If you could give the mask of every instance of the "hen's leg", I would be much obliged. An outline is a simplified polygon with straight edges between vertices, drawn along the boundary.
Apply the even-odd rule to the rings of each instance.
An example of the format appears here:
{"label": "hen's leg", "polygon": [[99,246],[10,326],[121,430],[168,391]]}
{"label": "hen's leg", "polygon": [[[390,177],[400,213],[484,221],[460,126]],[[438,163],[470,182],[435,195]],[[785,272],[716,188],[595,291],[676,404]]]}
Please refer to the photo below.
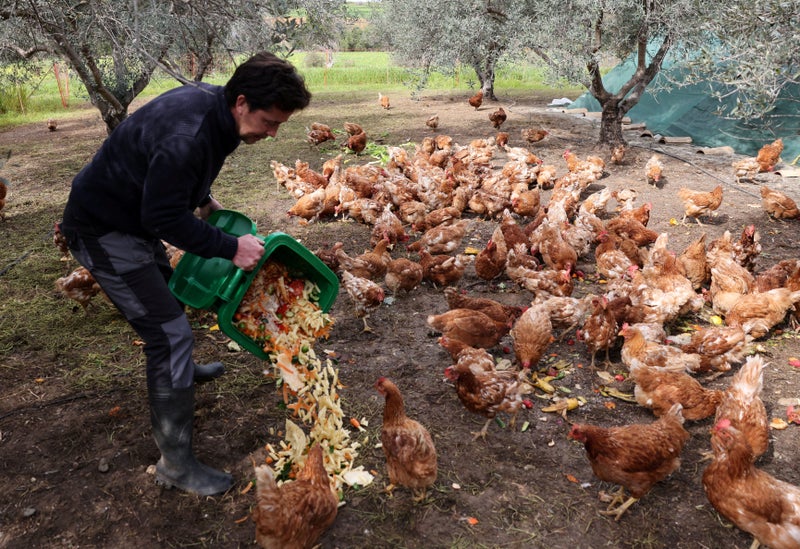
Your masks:
{"label": "hen's leg", "polygon": [[370,315],[364,315],[362,318],[364,326],[363,332],[373,333],[373,330],[368,326],[367,321],[367,317]]}
{"label": "hen's leg", "polygon": [[489,426],[492,420],[490,417],[486,422],[481,430],[477,432],[470,432],[473,436],[473,440],[477,440],[479,438],[483,438],[481,439],[485,440],[488,429]]}
{"label": "hen's leg", "polygon": [[610,511],[625,501],[625,489],[622,485],[616,490],[609,494],[605,493],[604,491],[600,493],[600,497],[601,501],[609,501],[606,511]]}
{"label": "hen's leg", "polygon": [[612,363],[610,359],[610,345],[605,347],[605,356],[604,369],[607,371],[609,367]]}
{"label": "hen's leg", "polygon": [[559,338],[558,342],[562,342],[564,338],[565,337],[574,329],[578,326],[582,319],[579,319],[574,322],[568,327],[564,330]]}
{"label": "hen's leg", "polygon": [[610,509],[610,508],[600,514],[608,515],[615,517],[615,521],[619,521],[622,516],[629,507],[635,503],[639,498],[629,497],[624,503],[615,509]]}
{"label": "hen's leg", "polygon": [[419,503],[425,500],[427,492],[425,487],[417,489],[412,489],[413,498],[412,499],[414,503]]}
{"label": "hen's leg", "polygon": [[513,414],[510,414],[509,426],[513,428],[515,426],[517,414],[515,413],[511,413]]}

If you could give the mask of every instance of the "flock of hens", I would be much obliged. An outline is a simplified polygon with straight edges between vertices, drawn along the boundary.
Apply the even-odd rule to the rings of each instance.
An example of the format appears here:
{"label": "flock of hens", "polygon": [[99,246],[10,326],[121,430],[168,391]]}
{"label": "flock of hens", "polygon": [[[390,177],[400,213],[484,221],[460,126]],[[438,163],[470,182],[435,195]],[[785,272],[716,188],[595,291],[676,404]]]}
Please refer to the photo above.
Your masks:
{"label": "flock of hens", "polygon": [[[647,228],[652,204],[635,205],[636,190],[589,187],[626,158],[624,145],[612,150],[608,162],[597,155],[580,158],[567,149],[562,165],[547,164],[527,148],[508,146],[508,135],[501,130],[507,114],[500,108],[489,115],[497,135],[461,145],[445,134],[434,134],[439,120],[432,116],[426,124],[434,133],[410,150],[388,146],[388,162],[345,166],[341,155],[326,161],[318,173],[300,159],[291,167],[272,161],[273,176],[297,200],[287,213],[309,222],[327,219],[350,219],[370,227],[370,248],[362,253],[345,250],[342,241],[314,252],[338,274],[365,331],[371,331],[368,318],[390,292],[398,298],[424,282],[443,289],[449,309],[426,319],[453,360],[445,372],[465,408],[488,419],[476,436],[484,436],[497,413],[515,414],[532,403],[525,396],[548,383],[536,366],[554,340],[574,330],[591,355],[591,368],[603,356],[607,366],[610,349],[618,349],[635,387],[635,400],[658,417],[653,423],[609,428],[575,423],[569,437],[583,443],[595,476],[622,486],[605,511],[618,520],[628,507],[680,466],[680,453],[689,436],[682,423],[714,417],[709,458],[702,480],[709,501],[726,518],[773,549],[800,546],[800,488],[778,480],[753,464],[767,450],[770,428],[760,395],[765,364],[760,355],[747,356],[749,344],[800,310],[800,260],[784,260],[761,272],[753,272],[761,247],[755,226],[707,242],[705,234],[677,253],[668,247],[668,235]],[[381,436],[391,486],[408,486],[420,500],[437,477],[436,449],[426,428],[406,415],[400,391],[392,381],[381,377],[375,387],[386,399]],[[509,281],[530,293],[530,306],[517,308],[485,297],[473,297],[455,288],[469,266],[485,282]],[[324,512],[300,526],[285,525],[298,537],[280,540],[279,546],[310,546],[335,519],[335,506],[320,505]],[[774,169],[783,147],[780,139],[733,166],[737,182]],[[710,192],[680,188],[686,218],[711,217],[722,202],[722,185]],[[774,218],[797,219],[800,213],[791,198],[761,185],[762,207]],[[683,336],[667,336],[667,326],[709,306],[718,320]],[[496,222],[489,241],[480,249],[462,246],[472,216]],[[606,291],[573,298],[575,279],[585,276],[576,265],[593,263]],[[501,369],[489,350],[508,334],[512,339],[515,364]],[[368,140],[360,125],[348,123],[346,147],[358,155]],[[313,498],[329,499],[329,485],[316,483],[304,487],[306,512],[313,514]],[[725,390],[707,389],[698,375],[717,376],[737,368]],[[326,124],[314,124],[308,131],[308,142],[319,144],[336,137]],[[664,167],[655,154],[642,174],[651,185],[659,185]],[[530,144],[545,138],[548,131],[532,127],[521,134]],[[481,94],[469,99],[470,106],[481,107]],[[304,473],[294,483],[310,482],[314,475]],[[266,536],[258,541],[265,547],[278,546]],[[69,296],[66,277],[57,284]],[[388,97],[380,96],[382,107],[389,109]],[[540,191],[552,190],[546,202]]]}
{"label": "flock of hens", "polygon": [[[682,423],[714,417],[710,463],[702,479],[709,500],[720,513],[770,547],[796,547],[800,541],[800,490],[757,469],[753,462],[767,449],[769,424],[760,396],[765,363],[759,355],[747,356],[749,343],[768,334],[800,301],[800,260],[785,260],[758,274],[752,268],[761,248],[754,226],[707,243],[705,234],[678,253],[668,249],[668,236],[647,228],[652,204],[635,205],[635,190],[588,189],[611,168],[600,156],[580,158],[568,150],[563,154],[564,168],[545,163],[526,147],[512,147],[501,129],[507,114],[499,108],[488,117],[498,134],[461,146],[442,133],[423,138],[412,153],[400,147],[387,146],[388,162],[344,166],[341,155],[326,161],[318,173],[298,159],[294,167],[272,162],[275,179],[297,200],[287,213],[310,222],[326,219],[350,219],[370,227],[370,249],[354,254],[341,241],[314,251],[338,276],[367,332],[369,312],[379,307],[389,292],[399,297],[424,282],[443,289],[449,309],[426,319],[453,360],[445,372],[465,408],[488,419],[476,436],[485,436],[492,419],[501,412],[514,416],[532,403],[525,396],[548,383],[536,367],[554,340],[574,329],[591,354],[594,369],[597,356],[621,346],[621,358],[635,384],[635,399],[658,417],[652,424],[609,428],[575,423],[569,437],[584,443],[593,472],[599,478],[622,486],[605,512],[619,519],[629,506],[680,465],[680,452],[689,436]],[[436,479],[436,451],[427,429],[406,415],[399,388],[383,377],[376,386],[386,399],[381,436],[391,486],[408,486],[419,501]],[[485,282],[510,281],[531,293],[530,307],[510,306],[488,298],[471,296],[455,288],[469,266]],[[686,220],[712,216],[722,201],[722,185],[709,192],[680,189]],[[783,147],[778,139],[752,158],[733,164],[736,179],[754,181],[755,174],[773,170]],[[688,336],[667,336],[666,326],[707,306],[725,322],[703,326]],[[605,293],[572,297],[579,259],[586,265],[593,259],[597,274],[605,283]],[[762,185],[762,206],[773,218],[797,218],[800,214],[790,198]],[[465,248],[462,242],[475,216],[497,222],[491,237],[482,249]],[[490,350],[508,333],[513,341],[514,368],[500,368]],[[737,367],[725,391],[705,388],[699,374],[715,377]],[[642,174],[650,184],[659,185],[664,167],[655,154]],[[547,137],[546,129],[523,129],[522,137],[532,143]],[[625,147],[612,150],[609,165],[624,163]],[[435,131],[439,120],[431,116],[426,125]],[[482,99],[476,95],[469,104],[477,109]],[[316,123],[310,132],[331,129]],[[540,191],[552,190],[545,202]]]}

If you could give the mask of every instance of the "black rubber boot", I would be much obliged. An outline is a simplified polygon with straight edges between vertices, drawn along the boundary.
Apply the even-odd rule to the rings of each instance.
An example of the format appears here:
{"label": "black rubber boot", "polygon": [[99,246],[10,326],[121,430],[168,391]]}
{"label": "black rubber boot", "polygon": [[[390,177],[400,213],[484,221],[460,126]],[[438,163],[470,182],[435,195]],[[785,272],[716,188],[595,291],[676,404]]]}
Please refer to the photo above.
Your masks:
{"label": "black rubber boot", "polygon": [[224,365],[220,362],[215,362],[207,364],[195,364],[193,378],[195,383],[203,383],[211,381],[223,375],[225,371]]}
{"label": "black rubber boot", "polygon": [[162,455],[156,466],[156,482],[169,488],[176,487],[182,490],[204,496],[213,495],[227,491],[233,484],[231,475],[200,463],[195,457],[192,450],[192,441],[194,406],[194,387],[182,389],[160,388],[149,388],[149,396],[153,434],[157,445]]}

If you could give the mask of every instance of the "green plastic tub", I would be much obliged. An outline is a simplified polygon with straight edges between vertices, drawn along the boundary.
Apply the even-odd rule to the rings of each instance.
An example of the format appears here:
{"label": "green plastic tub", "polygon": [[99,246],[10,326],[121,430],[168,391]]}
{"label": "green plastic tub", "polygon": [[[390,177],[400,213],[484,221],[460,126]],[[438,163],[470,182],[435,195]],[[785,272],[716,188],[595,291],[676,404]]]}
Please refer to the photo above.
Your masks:
{"label": "green plastic tub", "polygon": [[325,313],[331,308],[338,294],[339,284],[337,276],[319,258],[288,234],[275,232],[265,237],[258,235],[255,223],[243,214],[230,210],[219,210],[210,216],[208,222],[234,236],[253,234],[264,241],[265,253],[255,269],[247,273],[234,265],[232,261],[220,258],[203,258],[186,252],[177,265],[169,283],[170,290],[180,301],[193,308],[213,310],[217,313],[220,330],[258,358],[267,359],[268,355],[262,349],[260,344],[238,330],[233,322],[233,317],[258,270],[270,258],[286,266],[291,277],[306,279],[315,283],[321,289],[318,305]]}

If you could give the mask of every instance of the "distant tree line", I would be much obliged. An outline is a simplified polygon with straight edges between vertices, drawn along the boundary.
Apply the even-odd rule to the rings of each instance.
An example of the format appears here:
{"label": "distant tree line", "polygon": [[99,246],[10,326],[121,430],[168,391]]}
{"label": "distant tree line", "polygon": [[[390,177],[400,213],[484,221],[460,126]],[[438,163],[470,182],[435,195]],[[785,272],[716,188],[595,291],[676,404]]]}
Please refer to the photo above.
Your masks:
{"label": "distant tree line", "polygon": [[[0,60],[8,63],[48,55],[65,60],[78,75],[111,132],[126,116],[131,101],[147,86],[155,69],[163,69],[180,81],[201,80],[214,63],[233,63],[236,57],[264,49],[286,55],[297,49],[324,49],[344,51],[384,49],[417,76],[417,85],[423,87],[430,72],[451,72],[464,65],[472,67],[487,100],[497,99],[494,87],[496,69],[504,63],[537,60],[548,68],[551,79],[582,84],[602,104],[601,143],[613,145],[624,141],[620,123],[661,70],[667,55],[685,65],[685,82],[708,79],[727,84],[729,93],[736,93],[738,114],[751,117],[767,111],[785,87],[800,80],[800,36],[795,27],[800,18],[800,0],[732,0],[724,2],[698,2],[694,0],[401,0],[386,0],[356,9],[342,0],[185,0],[170,2],[147,0],[0,0]],[[637,70],[620,90],[607,90],[602,79],[602,59],[633,56]]]}

